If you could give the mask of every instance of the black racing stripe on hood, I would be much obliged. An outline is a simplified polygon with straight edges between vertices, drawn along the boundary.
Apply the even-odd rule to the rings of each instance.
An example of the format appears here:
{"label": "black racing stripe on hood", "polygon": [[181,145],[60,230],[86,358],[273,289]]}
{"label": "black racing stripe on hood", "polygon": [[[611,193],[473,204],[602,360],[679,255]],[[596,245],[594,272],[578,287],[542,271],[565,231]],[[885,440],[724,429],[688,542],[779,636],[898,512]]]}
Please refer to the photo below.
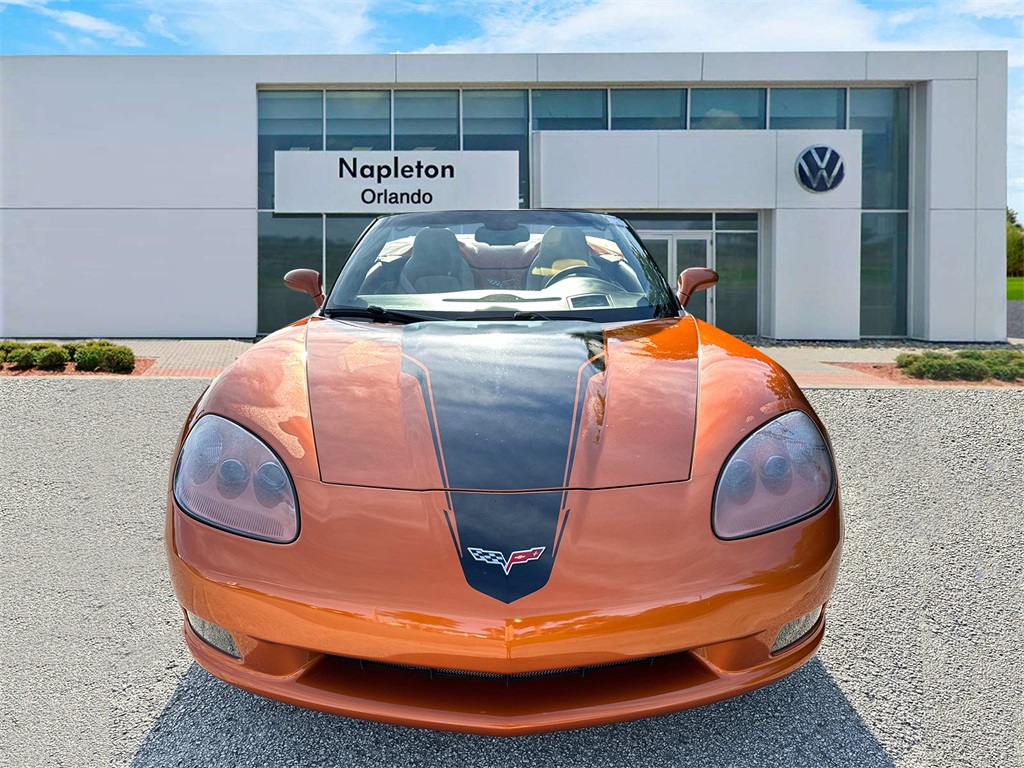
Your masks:
{"label": "black racing stripe on hood", "polygon": [[475,589],[507,604],[540,589],[548,582],[553,566],[560,517],[563,521],[574,446],[579,433],[587,383],[604,365],[604,343],[600,327],[589,323],[546,325],[503,323],[477,326],[431,324],[406,328],[403,338],[403,371],[420,381],[446,495],[458,534],[452,531],[467,582]]}
{"label": "black racing stripe on hood", "polygon": [[[582,396],[588,380],[602,366],[588,361],[603,352],[603,337],[599,325],[589,323],[525,324],[450,324],[420,324],[406,328],[403,338],[403,353],[423,367],[429,379],[428,413],[436,415],[436,439],[443,457],[442,469],[448,489],[509,491],[563,487]],[[415,366],[404,365],[406,371],[422,379]]]}

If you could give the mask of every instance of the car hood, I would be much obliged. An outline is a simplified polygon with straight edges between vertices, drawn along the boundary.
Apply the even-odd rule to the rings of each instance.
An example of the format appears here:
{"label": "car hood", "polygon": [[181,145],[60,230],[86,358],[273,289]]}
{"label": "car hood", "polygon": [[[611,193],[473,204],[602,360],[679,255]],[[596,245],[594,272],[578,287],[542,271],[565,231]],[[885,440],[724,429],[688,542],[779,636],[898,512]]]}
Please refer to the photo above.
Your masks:
{"label": "car hood", "polygon": [[698,342],[695,321],[687,317],[608,325],[584,322],[432,322],[407,325],[319,320],[307,324],[306,365],[310,410],[321,479],[325,483],[396,489],[497,493],[608,488],[688,480],[693,453],[698,377]]}

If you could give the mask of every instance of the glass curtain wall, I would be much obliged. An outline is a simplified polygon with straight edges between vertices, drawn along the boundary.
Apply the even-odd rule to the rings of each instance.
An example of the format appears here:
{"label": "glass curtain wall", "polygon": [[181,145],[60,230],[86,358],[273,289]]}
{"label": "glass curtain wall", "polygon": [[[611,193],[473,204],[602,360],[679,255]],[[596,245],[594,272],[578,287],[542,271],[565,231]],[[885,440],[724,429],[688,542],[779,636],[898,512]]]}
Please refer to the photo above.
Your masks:
{"label": "glass curtain wall", "polygon": [[610,93],[611,111],[611,130],[680,130],[686,128],[686,89],[612,89]]}
{"label": "glass curtain wall", "polygon": [[907,288],[909,180],[909,90],[905,88],[856,88],[850,90],[850,113],[849,128],[863,131],[861,275],[861,336],[907,336]]}
{"label": "glass curtain wall", "polygon": [[399,150],[460,150],[459,113],[459,91],[445,91],[395,91],[394,96],[394,149]]}
{"label": "glass curtain wall", "polygon": [[534,89],[532,93],[533,130],[539,131],[560,130],[604,130],[608,128],[607,116],[607,89],[566,89],[562,90]]}
{"label": "glass curtain wall", "polygon": [[842,88],[771,88],[769,128],[774,129],[846,129],[846,90]]}
{"label": "glass curtain wall", "polygon": [[728,333],[744,335],[757,335],[758,328],[758,213],[720,213],[715,216],[714,259],[715,268],[721,278],[715,288],[715,309],[716,325]]}
{"label": "glass curtain wall", "polygon": [[519,152],[519,203],[521,207],[529,206],[529,155],[528,92],[524,90],[482,90],[463,92],[463,149],[469,151],[491,151],[510,150]]}
{"label": "glass curtain wall", "polygon": [[386,151],[391,149],[391,93],[386,91],[327,91],[325,95],[326,125],[326,142],[325,149],[337,151]]}
{"label": "glass curtain wall", "polygon": [[699,89],[691,89],[691,104],[690,129],[701,129],[733,130],[738,129],[764,129],[766,125],[766,89],[760,88],[734,89]]}

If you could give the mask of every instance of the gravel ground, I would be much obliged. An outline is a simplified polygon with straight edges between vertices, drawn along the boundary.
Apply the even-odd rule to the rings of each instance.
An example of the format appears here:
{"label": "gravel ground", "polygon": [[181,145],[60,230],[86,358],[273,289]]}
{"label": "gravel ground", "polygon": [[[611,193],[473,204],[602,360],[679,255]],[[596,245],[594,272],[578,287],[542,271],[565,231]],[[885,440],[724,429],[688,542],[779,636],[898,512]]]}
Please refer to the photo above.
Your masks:
{"label": "gravel ground", "polygon": [[828,635],[818,657],[789,678],[767,688],[721,704],[637,722],[508,740],[400,728],[323,715],[260,699],[215,680],[190,660],[180,636],[180,617],[166,576],[162,548],[162,510],[172,444],[188,407],[205,385],[201,380],[15,380],[0,380],[0,529],[3,626],[0,642],[4,672],[0,698],[0,766],[130,766],[587,765],[790,767],[855,766],[1020,766],[1024,733],[1021,705],[1022,570],[1020,513],[1024,490],[1024,392],[1003,390],[817,390],[809,393],[836,445],[847,519],[847,539],[840,582],[830,607]]}

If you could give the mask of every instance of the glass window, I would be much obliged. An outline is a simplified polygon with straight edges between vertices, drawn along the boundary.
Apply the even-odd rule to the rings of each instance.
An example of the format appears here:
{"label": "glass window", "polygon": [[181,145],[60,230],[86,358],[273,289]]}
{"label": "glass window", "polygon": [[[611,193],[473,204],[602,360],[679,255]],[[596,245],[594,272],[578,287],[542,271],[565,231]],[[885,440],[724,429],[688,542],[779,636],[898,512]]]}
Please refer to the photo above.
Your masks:
{"label": "glass window", "polygon": [[691,109],[690,128],[695,129],[765,129],[766,89],[749,88],[747,89],[691,89]]}
{"label": "glass window", "polygon": [[757,333],[757,322],[758,234],[754,232],[718,233],[715,239],[715,268],[719,275],[719,283],[714,287],[716,306],[715,323],[721,329],[733,334],[753,335]]}
{"label": "glass window", "polygon": [[905,88],[856,88],[850,90],[850,128],[863,130],[862,189],[862,209],[906,209],[908,205],[909,163],[909,91]]}
{"label": "glass window", "polygon": [[341,270],[346,263],[355,244],[363,232],[374,220],[374,216],[356,215],[327,215],[326,220],[325,265],[325,290],[329,293]]}
{"label": "glass window", "polygon": [[463,149],[468,150],[513,150],[519,152],[519,175],[520,207],[529,207],[528,97],[526,90],[482,90],[463,92]]}
{"label": "glass window", "polygon": [[846,129],[846,90],[841,88],[773,88],[771,92],[770,121],[770,129]]}
{"label": "glass window", "polygon": [[861,235],[861,336],[873,336],[902,337],[907,335],[907,213],[863,213]]}
{"label": "glass window", "polygon": [[758,215],[755,211],[751,213],[720,213],[716,215],[716,229],[719,231],[758,231]]}
{"label": "glass window", "polygon": [[686,129],[686,89],[611,89],[611,130],[665,130]]}
{"label": "glass window", "polygon": [[258,208],[263,209],[273,209],[274,173],[274,152],[286,150],[319,150],[323,149],[322,120],[322,91],[259,91],[258,96]]}
{"label": "glass window", "polygon": [[357,150],[366,151],[391,149],[391,99],[389,91],[327,91],[325,100],[327,133],[325,149],[339,151]]}
{"label": "glass window", "polygon": [[618,215],[628,221],[635,230],[655,230],[664,231],[687,230],[708,231],[712,230],[712,213],[669,213],[665,214],[651,213],[623,213]]}
{"label": "glass window", "polygon": [[398,150],[460,150],[459,130],[459,95],[457,91],[396,91],[394,95],[395,125],[394,147]]}
{"label": "glass window", "polygon": [[262,211],[258,216],[258,320],[257,331],[261,334],[270,333],[313,312],[315,307],[311,297],[286,287],[282,279],[288,271],[298,268],[307,268],[322,272],[322,215],[278,215]]}
{"label": "glass window", "polygon": [[532,91],[533,130],[607,130],[607,90],[601,89],[552,90],[539,89]]}

